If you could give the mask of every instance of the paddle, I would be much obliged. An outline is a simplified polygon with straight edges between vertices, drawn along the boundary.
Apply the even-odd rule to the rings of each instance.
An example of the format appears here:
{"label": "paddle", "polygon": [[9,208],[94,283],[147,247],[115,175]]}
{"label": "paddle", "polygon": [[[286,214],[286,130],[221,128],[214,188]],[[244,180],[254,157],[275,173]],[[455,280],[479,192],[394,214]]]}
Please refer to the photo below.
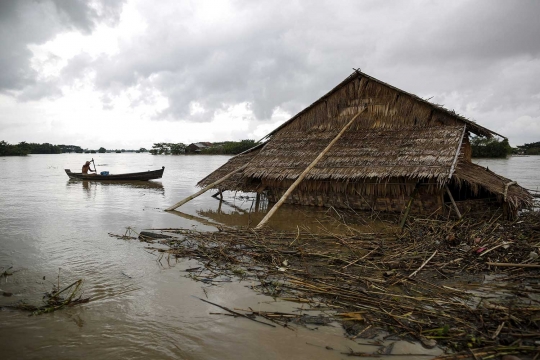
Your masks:
{"label": "paddle", "polygon": [[94,165],[94,172],[97,174],[96,166],[93,158],[92,157],[92,162]]}

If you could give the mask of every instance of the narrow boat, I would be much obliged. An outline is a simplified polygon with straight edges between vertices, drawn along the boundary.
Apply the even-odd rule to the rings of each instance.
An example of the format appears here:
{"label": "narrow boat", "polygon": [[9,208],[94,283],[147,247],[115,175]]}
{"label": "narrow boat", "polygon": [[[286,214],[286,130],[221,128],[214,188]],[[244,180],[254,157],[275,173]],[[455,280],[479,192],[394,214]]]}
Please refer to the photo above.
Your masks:
{"label": "narrow boat", "polygon": [[146,180],[158,179],[162,177],[165,167],[160,168],[162,169],[143,172],[119,174],[99,175],[101,174],[91,175],[79,173],[72,173],[69,169],[65,169],[66,174],[68,175],[70,179],[89,180],[94,181],[98,181],[107,180],[105,181],[117,180],[124,181],[129,180],[148,181]]}

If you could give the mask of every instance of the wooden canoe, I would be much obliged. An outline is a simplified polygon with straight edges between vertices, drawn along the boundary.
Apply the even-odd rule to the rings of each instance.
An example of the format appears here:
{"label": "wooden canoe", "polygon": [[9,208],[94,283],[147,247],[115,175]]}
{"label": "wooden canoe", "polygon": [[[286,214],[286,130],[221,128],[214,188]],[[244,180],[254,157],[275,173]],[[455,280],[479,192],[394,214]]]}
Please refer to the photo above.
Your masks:
{"label": "wooden canoe", "polygon": [[70,179],[86,180],[95,181],[104,181],[102,180],[111,181],[115,180],[126,181],[134,180],[139,181],[145,181],[149,180],[162,178],[164,167],[160,168],[162,169],[143,172],[132,173],[118,174],[101,175],[97,174],[95,175],[91,175],[79,173],[72,173],[69,169],[65,169],[66,174],[68,175]]}

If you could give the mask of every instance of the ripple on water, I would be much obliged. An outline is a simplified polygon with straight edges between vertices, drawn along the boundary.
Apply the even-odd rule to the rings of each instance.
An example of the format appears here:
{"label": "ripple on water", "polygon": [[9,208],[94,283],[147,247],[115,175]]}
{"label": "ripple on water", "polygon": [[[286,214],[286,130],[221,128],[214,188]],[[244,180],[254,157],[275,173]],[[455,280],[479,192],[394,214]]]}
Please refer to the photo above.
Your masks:
{"label": "ripple on water", "polygon": [[[326,328],[315,331],[276,329],[228,316],[208,314],[222,311],[191,297],[205,297],[200,284],[185,278],[180,269],[196,265],[181,259],[179,265],[168,270],[167,261],[157,262],[157,256],[144,249],[144,244],[110,238],[108,233],[124,233],[127,225],[136,228],[203,226],[191,220],[162,212],[164,208],[197,191],[196,182],[227,161],[228,156],[150,156],[146,154],[93,154],[101,169],[117,173],[166,167],[164,179],[147,187],[134,184],[107,184],[68,181],[63,168],[78,169],[88,156],[83,154],[61,154],[2,159],[0,178],[0,267],[11,266],[21,270],[0,283],[0,289],[13,292],[14,297],[0,297],[0,305],[19,300],[38,302],[57,280],[59,269],[61,285],[82,278],[84,293],[92,298],[91,303],[36,317],[11,311],[0,311],[0,348],[4,358],[28,359],[37,357],[62,359],[85,358],[115,358],[226,359],[249,358],[265,359],[282,358],[308,359],[317,358],[342,358],[340,352],[349,350],[372,352],[374,347],[364,348],[343,338],[341,328]],[[221,287],[214,286],[206,288],[210,300],[231,307],[260,306],[263,310],[284,309],[269,298],[255,295],[240,282]],[[481,164],[530,188],[540,188],[540,156],[499,161],[481,160]],[[217,210],[217,201],[209,196],[201,196],[181,209],[191,216],[207,216],[201,210]],[[250,207],[250,202],[234,201],[224,207],[229,213],[240,207]],[[283,226],[291,226],[288,214],[282,219]],[[327,351],[324,346],[333,346],[338,351]],[[304,209],[301,213],[310,214],[313,209]]]}

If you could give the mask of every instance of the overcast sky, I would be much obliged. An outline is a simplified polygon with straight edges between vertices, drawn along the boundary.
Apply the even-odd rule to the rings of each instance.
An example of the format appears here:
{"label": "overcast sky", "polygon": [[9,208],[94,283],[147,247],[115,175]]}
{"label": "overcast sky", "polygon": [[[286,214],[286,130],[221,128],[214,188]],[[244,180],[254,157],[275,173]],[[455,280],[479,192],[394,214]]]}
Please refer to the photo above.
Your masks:
{"label": "overcast sky", "polygon": [[85,148],[149,148],[155,142],[184,142],[258,139],[327,92],[357,68],[381,80],[445,106],[509,138],[512,146],[540,140],[540,1],[377,1],[246,1],[44,0],[0,0],[0,140],[16,143],[21,141],[79,145]]}

